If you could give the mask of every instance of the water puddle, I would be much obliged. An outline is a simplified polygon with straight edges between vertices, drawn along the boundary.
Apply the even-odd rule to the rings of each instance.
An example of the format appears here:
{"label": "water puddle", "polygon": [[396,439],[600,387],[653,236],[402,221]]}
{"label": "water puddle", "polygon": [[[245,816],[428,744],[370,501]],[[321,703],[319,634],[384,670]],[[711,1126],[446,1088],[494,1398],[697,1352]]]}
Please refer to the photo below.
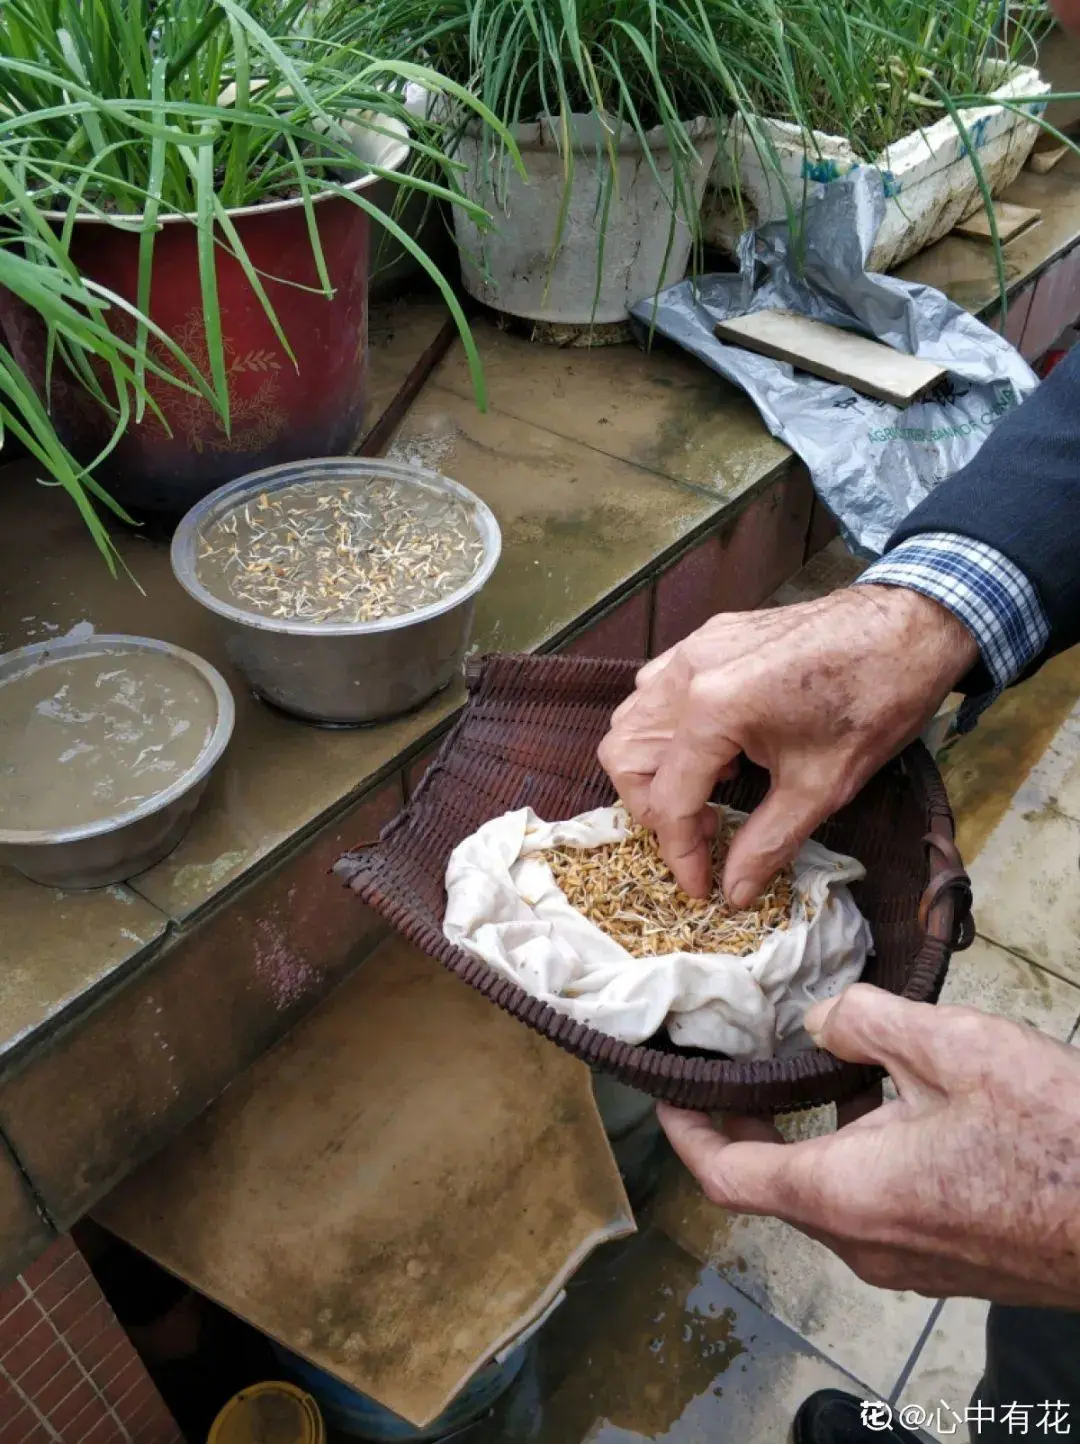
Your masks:
{"label": "water puddle", "polygon": [[785,1381],[804,1364],[825,1367],[792,1332],[757,1309],[715,1271],[700,1264],[653,1226],[636,1237],[602,1250],[569,1284],[566,1300],[542,1331],[519,1383],[490,1419],[459,1437],[462,1444],[518,1444],[714,1444],[748,1437],[742,1430],[753,1422],[753,1434],[766,1439],[774,1421],[779,1428],[788,1418]]}

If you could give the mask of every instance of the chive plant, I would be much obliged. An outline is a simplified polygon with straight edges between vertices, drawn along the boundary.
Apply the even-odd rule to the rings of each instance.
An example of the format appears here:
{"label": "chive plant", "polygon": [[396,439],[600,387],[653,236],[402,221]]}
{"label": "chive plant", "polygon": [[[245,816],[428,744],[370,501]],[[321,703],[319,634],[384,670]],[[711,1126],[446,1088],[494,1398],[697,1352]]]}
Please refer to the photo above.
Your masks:
{"label": "chive plant", "polygon": [[[368,0],[328,0],[333,24],[361,48],[425,61],[469,89],[506,127],[551,116],[563,159],[564,187],[551,261],[559,248],[574,164],[565,117],[574,112],[596,111],[609,118],[611,134],[629,125],[643,142],[650,126],[662,125],[674,165],[668,200],[674,217],[679,210],[699,241],[698,218],[691,202],[693,170],[699,163],[685,123],[698,115],[711,118],[721,131],[738,116],[767,168],[773,168],[793,226],[800,198],[789,193],[769,131],[759,123],[764,118],[792,121],[802,129],[812,152],[815,132],[844,136],[867,162],[900,138],[949,115],[968,141],[960,109],[983,104],[1020,64],[1034,64],[1038,41],[1050,23],[1046,0]],[[598,205],[598,272],[603,263],[604,227],[615,179],[613,145]],[[991,203],[975,147],[968,147],[984,203]],[[485,147],[486,156],[503,154],[498,140]],[[1004,265],[997,247],[999,278],[1004,302]],[[1028,113],[1021,98],[1006,107]]]}
{"label": "chive plant", "polygon": [[806,130],[846,137],[862,160],[872,160],[889,145],[949,114],[949,99],[978,103],[1022,65],[1035,62],[1038,42],[1049,25],[1045,0],[1015,0],[1007,13],[1002,0],[846,0],[841,4],[812,3],[808,0],[767,0],[748,9],[734,0],[709,0],[718,26],[726,27],[766,80],[764,86],[750,85],[750,98],[756,112],[796,123]]}
{"label": "chive plant", "polygon": [[[461,329],[479,395],[482,381],[476,350],[454,291],[413,239],[348,183],[374,173],[403,186],[466,206],[434,127],[407,114],[401,97],[408,81],[420,82],[501,133],[500,124],[466,89],[421,64],[369,56],[346,43],[302,0],[6,0],[0,7],[0,280],[32,307],[46,329],[51,364],[61,364],[113,414],[115,439],[153,404],[145,386],[150,372],[202,393],[229,427],[229,397],[216,287],[215,256],[218,246],[235,255],[287,353],[292,355],[265,288],[229,216],[233,208],[289,199],[304,207],[316,271],[324,294],[331,292],[314,207],[324,194],[342,195],[384,224],[434,277]],[[164,337],[173,364],[163,369],[149,354],[152,263],[160,222],[182,215],[195,227],[209,369],[205,377]],[[6,346],[0,346],[0,420],[25,442],[49,475],[72,494],[112,564],[107,533],[96,506],[109,501],[92,476],[96,459],[75,461],[54,431],[46,398],[34,395]],[[69,253],[74,227],[88,215],[139,235],[137,295],[114,297],[80,276]],[[424,165],[391,172],[357,158],[348,130],[358,122],[377,136],[399,138],[405,125]]]}
{"label": "chive plant", "polygon": [[[471,91],[507,129],[547,116],[554,118],[565,178],[554,249],[558,250],[575,164],[570,117],[597,112],[606,121],[607,164],[601,155],[598,207],[598,269],[603,261],[604,219],[613,198],[616,138],[631,131],[641,141],[646,161],[665,194],[673,220],[680,215],[697,238],[701,226],[694,201],[694,179],[701,162],[688,122],[700,118],[717,122],[769,86],[769,76],[755,56],[740,52],[716,21],[715,0],[375,0],[358,7],[350,0],[333,0],[328,22],[364,49],[423,61]],[[662,182],[646,139],[658,127],[671,158],[670,183]],[[503,144],[489,136],[483,152],[491,170],[496,196],[506,156]]]}

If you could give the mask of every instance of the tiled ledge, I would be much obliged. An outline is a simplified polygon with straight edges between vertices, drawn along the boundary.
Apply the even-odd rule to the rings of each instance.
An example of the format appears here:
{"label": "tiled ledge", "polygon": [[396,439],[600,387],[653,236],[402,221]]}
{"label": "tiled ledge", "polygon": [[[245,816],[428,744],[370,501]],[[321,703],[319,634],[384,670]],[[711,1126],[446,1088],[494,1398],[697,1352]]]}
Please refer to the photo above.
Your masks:
{"label": "tiled ledge", "polygon": [[[0,1151],[0,1279],[170,1137],[354,968],[380,935],[375,923],[326,873],[339,851],[374,834],[398,807],[463,700],[458,686],[407,718],[359,732],[322,731],[282,717],[253,700],[229,669],[210,623],[172,582],[164,549],[131,537],[123,545],[146,596],[105,575],[69,506],[14,467],[0,485],[0,643],[5,649],[89,619],[99,629],[158,635],[200,651],[227,672],[238,696],[235,739],[188,836],[172,856],[126,886],[82,896],[43,890],[0,870],[0,1128],[19,1164]],[[482,322],[476,330],[486,365],[491,409],[481,416],[473,403],[459,349],[451,352],[416,402],[393,445],[459,478],[490,501],[504,530],[504,559],[479,604],[475,642],[480,650],[537,648],[633,657],[663,649],[717,610],[756,607],[833,535],[829,517],[816,507],[805,470],[763,429],[747,399],[683,354],[662,347],[647,357],[630,346],[584,352],[533,347]],[[1009,250],[1012,290],[1033,292],[1027,307],[1010,309],[1009,330],[1032,356],[1052,342],[1075,298],[1080,230],[1080,169],[1066,161],[1047,177],[1023,176],[1014,197],[1044,207],[1044,222]],[[383,407],[443,322],[442,309],[424,302],[383,310],[373,330],[376,407]],[[978,244],[949,238],[906,269],[978,309],[995,305],[991,258]]]}

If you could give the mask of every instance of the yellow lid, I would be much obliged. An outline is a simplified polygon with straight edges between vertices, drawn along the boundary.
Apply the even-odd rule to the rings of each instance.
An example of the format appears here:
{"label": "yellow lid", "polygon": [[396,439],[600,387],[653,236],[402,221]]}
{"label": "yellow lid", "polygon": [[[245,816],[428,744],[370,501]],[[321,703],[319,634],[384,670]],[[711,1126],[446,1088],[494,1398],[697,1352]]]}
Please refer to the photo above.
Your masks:
{"label": "yellow lid", "polygon": [[313,1397],[291,1384],[283,1382],[263,1382],[241,1391],[222,1408],[210,1429],[207,1444],[325,1444],[325,1425]]}

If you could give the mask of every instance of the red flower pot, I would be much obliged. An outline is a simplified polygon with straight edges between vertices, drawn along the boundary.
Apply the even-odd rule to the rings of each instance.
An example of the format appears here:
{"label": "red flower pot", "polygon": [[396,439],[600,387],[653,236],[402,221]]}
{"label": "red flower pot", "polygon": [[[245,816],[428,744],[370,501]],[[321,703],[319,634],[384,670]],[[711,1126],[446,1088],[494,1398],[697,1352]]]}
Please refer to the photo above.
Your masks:
{"label": "red flower pot", "polygon": [[[174,523],[199,497],[246,472],[288,461],[350,452],[362,435],[366,400],[369,224],[367,214],[344,196],[324,193],[315,203],[315,215],[333,295],[321,295],[303,204],[297,199],[234,211],[231,217],[294,352],[295,364],[285,352],[238,261],[220,243],[216,250],[218,296],[231,410],[230,430],[209,402],[148,374],[147,384],[168,422],[167,428],[148,409],[126,432],[95,476],[136,518]],[[210,378],[197,257],[197,231],[191,220],[169,217],[155,239],[149,315]],[[76,223],[70,253],[81,273],[134,303],[137,289],[138,235],[89,217]],[[55,366],[48,399],[57,433],[81,463],[92,460],[110,436],[114,421],[79,382]],[[42,395],[45,389],[45,330],[38,315],[11,294],[0,290],[0,326],[17,361]],[[117,311],[108,318],[114,330],[132,340],[135,324]],[[177,364],[153,337],[148,348],[160,363],[175,373]],[[375,177],[355,182],[353,189],[371,185]]]}

